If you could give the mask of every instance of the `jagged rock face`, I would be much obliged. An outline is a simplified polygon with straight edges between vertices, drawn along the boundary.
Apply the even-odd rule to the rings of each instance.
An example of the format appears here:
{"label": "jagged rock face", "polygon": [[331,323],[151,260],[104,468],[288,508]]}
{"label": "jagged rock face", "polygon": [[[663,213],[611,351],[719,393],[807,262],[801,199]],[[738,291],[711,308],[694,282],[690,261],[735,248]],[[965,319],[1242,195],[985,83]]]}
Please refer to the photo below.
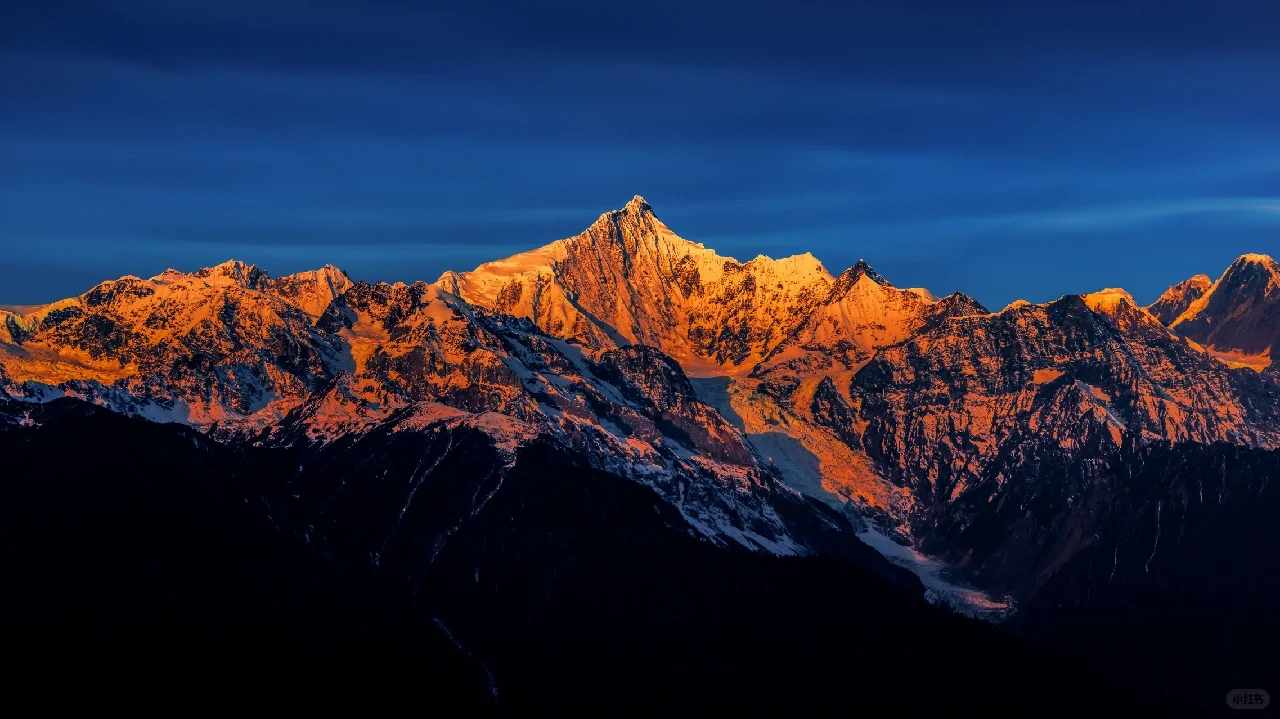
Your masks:
{"label": "jagged rock face", "polygon": [[753,376],[775,385],[786,384],[796,385],[805,379],[859,370],[880,348],[900,342],[946,317],[987,312],[985,308],[967,296],[957,293],[941,300],[929,299],[914,291],[895,288],[864,262],[860,261],[837,278],[826,298],[812,310],[804,322],[772,350],[752,372]]}
{"label": "jagged rock face", "polygon": [[[805,551],[784,514],[804,514],[802,497],[777,480],[834,504],[851,503],[917,531],[937,526],[957,498],[1049,453],[1072,459],[1099,456],[1131,442],[1218,441],[1269,447],[1277,445],[1276,372],[1234,372],[1196,345],[1176,338],[1123,290],[1113,289],[1038,306],[1019,302],[994,315],[961,293],[938,300],[926,291],[896,288],[863,262],[833,278],[812,255],[738,262],[674,235],[638,197],[575,237],[430,284],[354,284],[334,267],[277,279],[245,263],[105,283],[78,298],[1,315],[0,389],[28,402],[71,393],[129,413],[192,424],[221,439],[274,446],[327,445],[380,430],[417,431],[442,423],[480,428],[508,453],[539,436],[586,458],[591,466],[651,485],[712,537],[780,552]],[[1208,323],[1225,338],[1266,333],[1271,283],[1267,262],[1247,255],[1181,314],[1174,329]],[[1198,290],[1195,278],[1153,308],[1167,314]],[[688,376],[733,375],[725,385],[691,384]],[[1250,311],[1219,312],[1228,300]]]}
{"label": "jagged rock face", "polygon": [[1280,356],[1280,264],[1267,255],[1244,255],[1234,262],[1213,285],[1169,325],[1173,331],[1198,343],[1222,351],[1234,351],[1254,355],[1269,353],[1272,358]]}
{"label": "jagged rock face", "polygon": [[675,235],[654,214],[644,199],[637,197],[620,210],[604,214],[582,234],[509,259],[482,265],[472,272],[444,274],[438,283],[472,304],[530,319],[551,335],[573,339],[594,351],[634,344],[653,345],[690,368],[748,369],[791,332],[828,293],[833,278],[811,254],[775,260],[760,256],[744,264]]}
{"label": "jagged rock face", "polygon": [[697,397],[679,365],[654,348],[632,344],[589,356],[581,346],[547,335],[530,320],[479,310],[434,284],[353,284],[332,268],[276,280],[255,267],[233,262],[186,275],[172,271],[150,280],[127,278],[101,285],[80,297],[22,316],[22,343],[5,345],[0,383],[7,395],[37,401],[69,393],[129,413],[195,425],[221,440],[272,445],[327,444],[376,431],[421,431],[440,424],[478,427],[506,453],[540,436],[587,458],[591,465],[650,485],[714,540],[785,554],[810,551],[794,532],[814,511],[800,494],[786,487],[746,444],[742,433]]}
{"label": "jagged rock face", "polygon": [[369,285],[360,283],[331,306],[317,326],[340,337],[350,352],[351,373],[306,402],[315,435],[331,438],[343,433],[326,430],[324,423],[343,414],[330,405],[316,408],[316,402],[360,402],[358,391],[373,393],[364,411],[371,417],[388,417],[388,412],[419,402],[437,402],[470,413],[497,412],[538,426],[580,424],[571,434],[582,436],[614,425],[620,440],[636,439],[661,444],[665,437],[676,437],[692,451],[749,468],[755,461],[732,426],[698,399],[679,365],[652,347],[637,345],[606,351],[593,361],[576,345],[546,335],[530,321],[476,310],[436,286],[419,283],[411,286]]}
{"label": "jagged rock face", "polygon": [[384,412],[421,401],[439,401],[469,412],[501,411],[522,420],[537,412],[513,370],[504,363],[504,350],[500,340],[475,322],[469,307],[437,287],[423,283],[390,285],[359,283],[331,305],[317,323],[317,328],[338,338],[345,350],[343,369],[353,375],[348,384],[358,385]]}
{"label": "jagged rock face", "polygon": [[[992,315],[956,317],[904,343],[883,349],[852,379],[850,408],[859,418],[854,428],[863,446],[893,480],[913,489],[917,501],[912,514],[926,526],[965,492],[988,492],[985,483],[1001,484],[1019,465],[1049,451],[1070,459],[1095,456],[1133,442],[1226,442],[1267,447],[1280,446],[1280,392],[1253,372],[1229,368],[1174,337],[1148,313],[1114,292],[1090,296],[1070,296],[1046,305],[1027,305]],[[828,410],[816,418],[841,416]]]}
{"label": "jagged rock face", "polygon": [[330,443],[348,434],[422,429],[442,422],[480,426],[508,451],[541,435],[586,457],[593,466],[649,484],[718,541],[736,541],[781,552],[802,551],[781,515],[783,505],[802,507],[805,501],[768,472],[747,446],[740,432],[698,399],[679,365],[653,348],[636,345],[607,351],[592,360],[580,346],[546,335],[530,320],[484,312],[434,285],[368,285],[361,282],[332,304],[316,326],[339,339],[347,353],[347,372],[303,402],[258,441],[284,446],[300,441]]}
{"label": "jagged rock face", "polygon": [[605,352],[592,367],[593,374],[617,386],[626,399],[645,408],[645,414],[666,434],[684,439],[686,443],[714,459],[748,467],[756,461],[738,431],[715,410],[698,399],[696,392],[677,363],[654,349],[643,345],[635,345]]}
{"label": "jagged rock face", "polygon": [[332,302],[352,287],[353,283],[342,270],[332,265],[327,265],[318,270],[298,273],[270,281],[270,291],[314,318],[320,317]]}
{"label": "jagged rock face", "polygon": [[202,425],[255,413],[280,398],[301,395],[328,380],[335,347],[311,327],[311,316],[278,293],[283,288],[312,306],[319,301],[303,279],[272,280],[257,267],[231,262],[187,275],[171,270],[147,281],[133,276],[103,283],[80,296],[5,318],[9,337],[1,348],[10,383],[26,383],[19,392],[37,397],[67,389],[84,396],[99,394],[130,397],[154,416]]}
{"label": "jagged rock face", "polygon": [[1214,283],[1207,275],[1199,274],[1170,287],[1152,304],[1146,309],[1163,324],[1168,326],[1209,290]]}

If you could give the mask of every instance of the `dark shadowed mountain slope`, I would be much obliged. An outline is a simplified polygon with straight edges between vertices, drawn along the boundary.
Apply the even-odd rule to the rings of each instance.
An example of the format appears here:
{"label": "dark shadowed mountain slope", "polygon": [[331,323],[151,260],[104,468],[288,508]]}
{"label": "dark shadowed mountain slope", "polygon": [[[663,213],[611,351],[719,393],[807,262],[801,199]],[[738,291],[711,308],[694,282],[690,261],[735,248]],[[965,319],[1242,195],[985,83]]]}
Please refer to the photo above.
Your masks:
{"label": "dark shadowed mountain slope", "polygon": [[[424,708],[443,700],[486,700],[492,675],[501,707],[522,713],[533,708],[738,707],[891,706],[908,715],[951,716],[963,709],[1038,704],[1062,716],[1103,707],[1133,713],[1132,705],[1092,675],[993,627],[947,614],[839,558],[784,558],[715,546],[646,487],[582,465],[541,442],[524,448],[496,486],[474,471],[487,452],[474,436],[454,436],[454,449],[418,453],[440,471],[418,492],[436,492],[435,500],[409,512],[388,553],[377,563],[355,549],[371,527],[337,517],[307,545],[289,535],[305,506],[277,512],[272,488],[255,489],[295,459],[277,450],[254,450],[252,460],[236,457],[187,429],[141,422],[65,401],[51,404],[41,426],[0,432],[0,450],[9,470],[0,484],[8,594],[7,645],[26,657],[25,674],[39,680],[56,661],[59,681],[112,681],[119,695],[198,689],[229,700],[256,691],[269,703],[400,700]],[[377,519],[390,498],[374,474],[350,477],[361,486],[361,518]],[[367,459],[393,463],[394,448],[382,447]],[[435,630],[443,625],[462,650]]]}
{"label": "dark shadowed mountain slope", "polygon": [[[1047,578],[1011,623],[1015,629],[1041,638],[1104,670],[1145,694],[1163,695],[1171,705],[1191,706],[1207,715],[1223,709],[1222,698],[1230,688],[1275,687],[1280,671],[1275,648],[1280,642],[1280,621],[1275,612],[1280,589],[1280,539],[1274,529],[1280,510],[1280,452],[1217,444],[1207,446],[1186,444],[1173,447],[1148,447],[1097,466],[1094,478],[1064,518],[1066,543],[1077,544],[1074,555],[1044,555]],[[1050,503],[1062,505],[1065,492],[1048,490],[1025,506],[1037,516],[1055,516],[1042,510]]]}
{"label": "dark shadowed mountain slope", "polygon": [[485,673],[389,584],[361,567],[339,569],[295,539],[275,529],[240,460],[192,430],[126,418],[70,399],[42,405],[41,426],[0,432],[0,569],[5,581],[3,636],[10,657],[11,697],[67,684],[107,701],[149,707],[201,697],[218,705],[243,706],[263,701],[300,708],[352,705],[365,710],[408,702],[424,708],[454,706],[481,709],[491,704]]}
{"label": "dark shadowed mountain slope", "polygon": [[1173,331],[1200,344],[1221,351],[1233,351],[1251,355],[1269,353],[1272,358],[1280,356],[1280,263],[1265,254],[1246,254],[1237,259],[1205,293],[1169,324]]}

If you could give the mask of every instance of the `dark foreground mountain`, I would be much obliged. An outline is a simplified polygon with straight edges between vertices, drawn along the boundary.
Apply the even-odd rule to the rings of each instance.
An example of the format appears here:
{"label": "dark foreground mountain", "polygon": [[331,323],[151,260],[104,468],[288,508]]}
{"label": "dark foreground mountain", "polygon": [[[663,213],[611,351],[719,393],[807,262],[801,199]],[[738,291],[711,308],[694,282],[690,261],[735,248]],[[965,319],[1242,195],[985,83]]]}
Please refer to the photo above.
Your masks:
{"label": "dark foreground mountain", "polygon": [[1002,484],[960,500],[924,543],[930,550],[950,558],[989,589],[1016,592],[1020,610],[1006,625],[1061,649],[1166,706],[1195,708],[1191,715],[1209,715],[1223,708],[1222,697],[1233,688],[1274,686],[1280,671],[1274,648],[1280,641],[1280,622],[1274,609],[1280,592],[1280,540],[1274,531],[1274,518],[1280,515],[1280,451],[1187,443],[1174,446],[1129,447],[1082,461],[1047,453],[1009,473]]}
{"label": "dark foreground mountain", "polygon": [[42,427],[0,430],[5,481],[0,482],[0,571],[5,579],[3,635],[12,664],[6,679],[30,699],[48,702],[47,692],[57,687],[113,705],[157,708],[196,700],[229,709],[263,701],[274,707],[317,707],[323,704],[374,707],[395,705],[487,707],[486,673],[381,578],[357,566],[338,567],[274,527],[239,459],[193,430],[129,419],[73,400],[61,400],[38,408]]}
{"label": "dark foreground mountain", "polygon": [[[777,557],[714,546],[648,488],[586,467],[549,444],[528,446],[495,488],[470,469],[495,450],[474,429],[457,434],[430,487],[441,496],[427,515],[403,517],[407,529],[376,565],[356,560],[362,526],[334,518],[308,542],[289,532],[304,515],[276,506],[279,470],[296,458],[271,449],[241,456],[185,428],[123,417],[73,401],[61,400],[44,406],[39,426],[0,431],[7,480],[0,486],[5,546],[23,550],[5,553],[7,646],[27,679],[110,687],[111,695],[132,702],[193,689],[214,700],[305,707],[350,700],[513,710],[560,705],[621,710],[640,706],[741,708],[884,707],[909,716],[947,716],[988,704],[1036,708],[1037,714],[1075,715],[1105,707],[1133,715],[1136,706],[1089,670],[984,624],[949,614],[844,559]],[[371,474],[350,480],[370,501],[381,492],[391,507],[404,487],[384,486]],[[481,510],[471,515],[466,489],[493,494]],[[435,550],[422,572],[395,558]]]}

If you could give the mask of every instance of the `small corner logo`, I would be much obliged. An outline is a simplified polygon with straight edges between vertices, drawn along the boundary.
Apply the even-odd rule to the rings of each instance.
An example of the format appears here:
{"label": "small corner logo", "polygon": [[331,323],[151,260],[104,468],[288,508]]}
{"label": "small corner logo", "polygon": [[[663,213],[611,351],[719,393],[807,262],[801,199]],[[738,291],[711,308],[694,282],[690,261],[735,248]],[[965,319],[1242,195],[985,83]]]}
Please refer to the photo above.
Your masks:
{"label": "small corner logo", "polygon": [[1227,704],[1233,709],[1243,710],[1264,709],[1270,704],[1269,692],[1259,689],[1236,689],[1229,692],[1226,697]]}

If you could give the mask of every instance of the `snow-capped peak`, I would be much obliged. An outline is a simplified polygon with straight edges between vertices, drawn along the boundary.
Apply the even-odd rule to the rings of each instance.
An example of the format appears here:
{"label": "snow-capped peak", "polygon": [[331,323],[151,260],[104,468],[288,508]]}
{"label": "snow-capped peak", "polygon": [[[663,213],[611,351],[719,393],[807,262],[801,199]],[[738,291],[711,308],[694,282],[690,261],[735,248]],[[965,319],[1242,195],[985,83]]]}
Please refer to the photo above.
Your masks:
{"label": "snow-capped peak", "polygon": [[[657,347],[695,368],[737,366],[757,360],[804,317],[801,305],[822,299],[834,279],[811,253],[774,260],[762,255],[744,263],[674,234],[653,212],[650,205],[638,194],[621,209],[604,213],[582,233],[512,257],[483,264],[470,272],[445,272],[437,284],[473,304],[530,319],[551,334],[572,337],[593,351],[639,343]],[[728,325],[739,329],[731,333],[721,331]]]}
{"label": "snow-capped peak", "polygon": [[354,285],[344,271],[330,263],[317,270],[305,271],[285,276],[271,281],[270,287],[277,295],[306,312],[314,318],[320,316],[331,302]]}
{"label": "snow-capped peak", "polygon": [[1280,353],[1280,264],[1268,255],[1249,252],[1237,258],[1208,290],[1191,304],[1168,325],[1174,332],[1218,352],[1233,352],[1254,357],[1254,364],[1267,364],[1260,358]]}
{"label": "snow-capped peak", "polygon": [[1257,253],[1247,253],[1240,256],[1233,264],[1239,264],[1243,263],[1250,264],[1261,264],[1270,268],[1276,268],[1277,264],[1275,260],[1269,255]]}
{"label": "snow-capped peak", "polygon": [[1269,255],[1254,253],[1249,253],[1240,256],[1230,265],[1215,285],[1215,291],[1219,285],[1254,285],[1265,286],[1267,291],[1280,289],[1280,264]]}
{"label": "snow-capped peak", "polygon": [[641,196],[637,194],[624,206],[624,210],[634,212],[652,212],[652,208],[646,200]]}
{"label": "snow-capped peak", "polygon": [[213,270],[215,273],[238,274],[244,274],[258,269],[256,266],[236,259],[230,259],[224,262],[207,269]]}
{"label": "snow-capped peak", "polygon": [[189,277],[202,279],[213,285],[230,283],[239,285],[248,289],[257,289],[265,282],[270,279],[267,273],[254,265],[232,259],[212,267],[204,268],[190,274]]}
{"label": "snow-capped peak", "polygon": [[859,259],[857,263],[840,274],[833,282],[828,301],[837,299],[845,295],[864,278],[877,285],[884,287],[893,287],[890,283],[881,276],[863,259]]}
{"label": "snow-capped peak", "polygon": [[1136,302],[1129,292],[1121,288],[1106,288],[1100,291],[1083,295],[1082,296],[1088,306],[1095,311],[1109,314],[1114,313],[1121,304],[1128,303],[1137,306]]}
{"label": "snow-capped peak", "polygon": [[1084,295],[1085,302],[1118,302],[1122,299],[1128,299],[1129,302],[1133,302],[1133,294],[1130,294],[1128,289],[1117,287],[1108,287],[1108,288],[1089,293]]}

